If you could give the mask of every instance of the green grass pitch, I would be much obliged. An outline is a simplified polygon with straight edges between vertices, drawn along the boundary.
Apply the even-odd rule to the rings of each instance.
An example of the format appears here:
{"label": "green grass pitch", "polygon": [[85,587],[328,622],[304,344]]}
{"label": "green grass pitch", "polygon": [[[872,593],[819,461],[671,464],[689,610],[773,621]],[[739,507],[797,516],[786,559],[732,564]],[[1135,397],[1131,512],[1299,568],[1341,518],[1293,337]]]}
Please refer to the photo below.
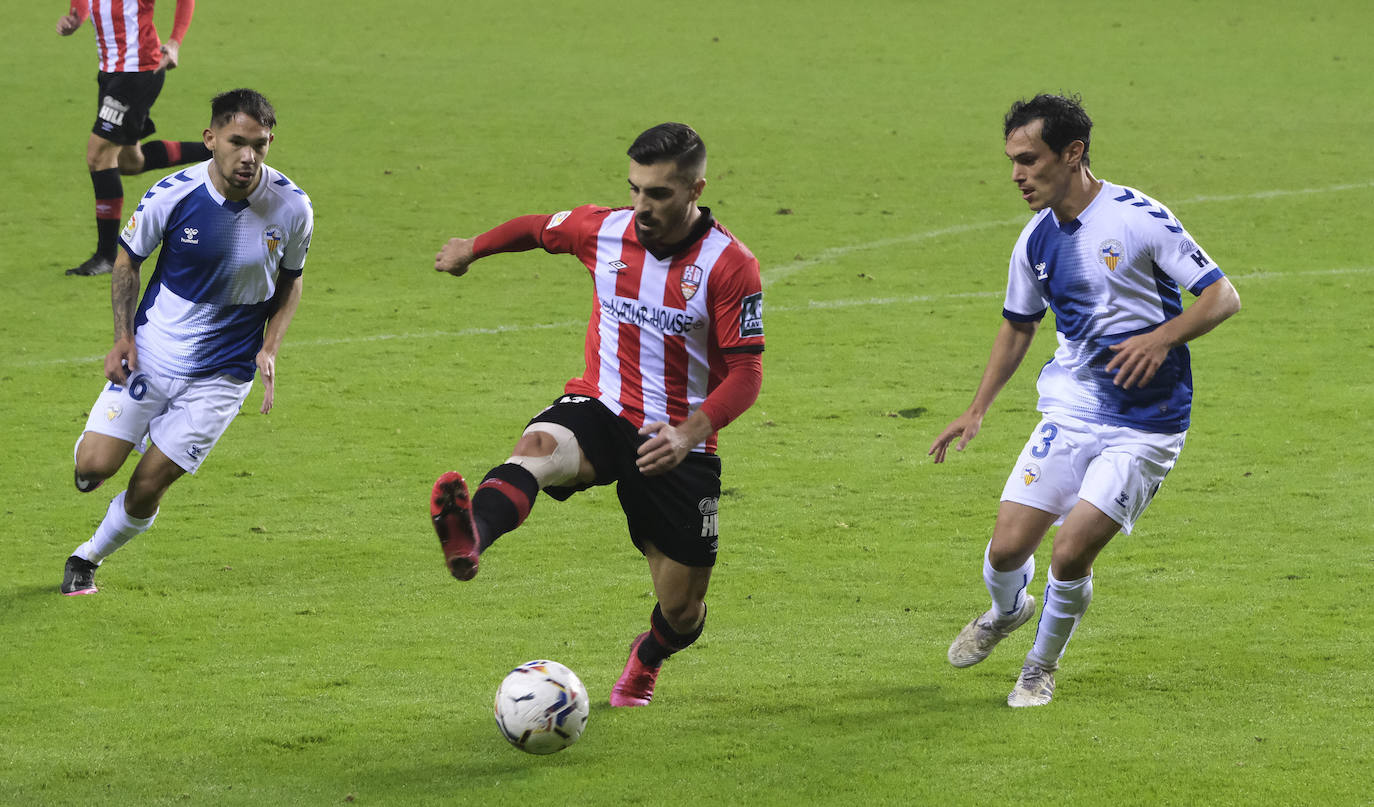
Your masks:
{"label": "green grass pitch", "polygon": [[[81,153],[94,111],[94,46],[89,28],[66,40],[52,33],[64,5],[32,3],[10,10],[0,63],[6,215],[0,216],[0,410],[6,447],[0,589],[0,804],[836,804],[1371,804],[1372,616],[1374,293],[1374,180],[1368,3],[1148,3],[706,2],[616,8],[589,1],[202,2],[154,116],[162,137],[198,137],[214,92],[251,85],[274,100],[281,120],[269,160],[312,194],[317,219],[302,305],[280,356],[277,410],[258,415],[259,390],[199,474],[172,487],[156,526],[102,567],[97,597],[58,596],[63,558],[90,534],[128,470],[92,497],[72,490],[70,448],[98,391],[110,333],[108,280],[62,276],[91,252],[93,204]],[[977,566],[1008,467],[1035,421],[1033,371],[1053,350],[1047,326],[969,449],[937,468],[924,451],[973,394],[999,315],[1007,256],[1027,212],[1010,185],[999,125],[1010,101],[1041,90],[1081,92],[1096,123],[1093,170],[1166,202],[1236,282],[1245,310],[1193,347],[1197,401],[1188,449],[1134,535],[1114,541],[1096,565],[1096,599],[1066,655],[1051,706],[1017,713],[1003,705],[1031,636],[1022,630],[979,667],[957,672],[943,658],[949,639],[986,601]],[[629,544],[613,493],[603,488],[560,505],[542,497],[525,527],[497,544],[469,585],[448,579],[427,520],[426,495],[435,475],[452,467],[476,476],[505,457],[524,423],[579,370],[589,287],[572,259],[535,253],[487,259],[461,280],[433,274],[432,255],[448,236],[473,234],[519,214],[624,202],[628,139],[662,120],[685,120],[701,130],[712,153],[704,202],[760,257],[767,292],[764,394],[723,436],[722,546],[704,639],[668,665],[651,708],[617,711],[601,705],[652,605],[646,566]],[[519,661],[549,656],[577,670],[595,702],[583,740],[549,759],[522,755],[500,739],[489,712],[496,684]],[[126,212],[156,176],[125,177]]]}

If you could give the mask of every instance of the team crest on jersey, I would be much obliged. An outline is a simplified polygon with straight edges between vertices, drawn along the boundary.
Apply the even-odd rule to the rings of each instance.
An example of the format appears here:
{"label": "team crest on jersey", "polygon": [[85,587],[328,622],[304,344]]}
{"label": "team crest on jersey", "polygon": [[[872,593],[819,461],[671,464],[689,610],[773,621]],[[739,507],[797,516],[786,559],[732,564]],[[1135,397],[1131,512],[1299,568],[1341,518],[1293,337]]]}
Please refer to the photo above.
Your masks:
{"label": "team crest on jersey", "polygon": [[1124,255],[1124,247],[1122,243],[1115,239],[1107,239],[1100,244],[1099,249],[1099,259],[1110,271],[1114,271]]}
{"label": "team crest on jersey", "polygon": [[551,217],[549,222],[546,226],[546,229],[551,229],[558,226],[570,216],[571,211],[561,211],[556,213]]}
{"label": "team crest on jersey", "polygon": [[275,252],[280,246],[284,239],[284,228],[279,225],[274,224],[267,227],[264,231],[264,237],[269,253]]}
{"label": "team crest on jersey", "polygon": [[122,407],[117,404],[112,404],[107,409],[105,415],[108,421],[113,421],[119,418],[122,414]]}
{"label": "team crest on jersey", "polygon": [[688,264],[683,270],[681,281],[681,291],[685,301],[691,300],[695,295],[699,289],[704,273],[700,267],[694,264]]}
{"label": "team crest on jersey", "polygon": [[1029,486],[1041,477],[1041,470],[1037,464],[1033,463],[1028,463],[1022,470],[1024,484]]}

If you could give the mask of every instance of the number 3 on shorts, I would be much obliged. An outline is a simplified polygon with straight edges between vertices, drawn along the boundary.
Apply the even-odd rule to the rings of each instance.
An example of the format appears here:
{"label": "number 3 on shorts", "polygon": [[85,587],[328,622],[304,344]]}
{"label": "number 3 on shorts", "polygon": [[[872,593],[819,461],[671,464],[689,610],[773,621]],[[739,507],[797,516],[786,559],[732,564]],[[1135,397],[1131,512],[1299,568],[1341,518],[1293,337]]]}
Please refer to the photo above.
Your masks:
{"label": "number 3 on shorts", "polygon": [[1052,442],[1056,437],[1059,429],[1053,424],[1045,423],[1039,431],[1043,436],[1041,444],[1030,449],[1030,455],[1038,459],[1043,459],[1049,454]]}

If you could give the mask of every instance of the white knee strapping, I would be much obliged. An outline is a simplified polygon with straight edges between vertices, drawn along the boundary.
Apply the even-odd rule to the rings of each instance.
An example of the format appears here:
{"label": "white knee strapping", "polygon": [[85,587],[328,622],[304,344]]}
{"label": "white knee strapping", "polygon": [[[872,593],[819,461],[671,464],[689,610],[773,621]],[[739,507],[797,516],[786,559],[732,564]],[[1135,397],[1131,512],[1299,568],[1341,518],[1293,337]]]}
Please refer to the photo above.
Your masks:
{"label": "white knee strapping", "polygon": [[545,422],[539,422],[529,425],[522,436],[535,432],[542,432],[553,438],[556,443],[554,451],[548,456],[532,456],[512,455],[507,462],[523,467],[535,477],[541,487],[565,485],[577,478],[580,468],[581,450],[572,431],[562,425]]}

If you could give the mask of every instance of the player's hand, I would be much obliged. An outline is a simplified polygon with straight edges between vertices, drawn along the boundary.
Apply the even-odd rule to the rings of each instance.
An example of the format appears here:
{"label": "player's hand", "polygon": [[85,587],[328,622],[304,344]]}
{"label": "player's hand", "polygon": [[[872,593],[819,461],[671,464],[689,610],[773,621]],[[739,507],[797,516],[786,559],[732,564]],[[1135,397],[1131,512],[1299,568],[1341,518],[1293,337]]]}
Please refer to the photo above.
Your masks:
{"label": "player's hand", "polygon": [[179,43],[174,40],[169,40],[161,46],[161,59],[157,68],[158,71],[170,70],[176,68],[179,63]]}
{"label": "player's hand", "polygon": [[264,388],[264,396],[260,411],[261,415],[269,413],[273,407],[274,401],[275,366],[275,357],[261,350],[257,355],[255,361],[258,370],[263,380]]}
{"label": "player's hand", "polygon": [[435,262],[435,270],[441,272],[447,272],[455,276],[461,276],[467,272],[469,266],[475,259],[473,253],[473,245],[475,239],[451,238],[436,255]]}
{"label": "player's hand", "polygon": [[123,385],[127,383],[128,379],[138,367],[137,354],[137,348],[133,337],[129,336],[115,341],[114,345],[105,358],[104,365],[106,379],[118,384]]}
{"label": "player's hand", "polygon": [[665,422],[660,421],[645,424],[637,433],[650,438],[638,447],[637,466],[640,472],[647,476],[655,476],[668,472],[680,464],[693,447],[681,430]]}
{"label": "player's hand", "polygon": [[58,19],[56,26],[56,32],[62,36],[69,36],[79,29],[82,23],[81,19],[75,14],[69,13]]}
{"label": "player's hand", "polygon": [[1124,389],[1129,389],[1133,386],[1142,387],[1150,382],[1159,368],[1164,362],[1172,346],[1166,338],[1158,335],[1156,330],[1148,333],[1138,334],[1108,348],[1117,354],[1106,365],[1107,372],[1113,375],[1113,384]]}
{"label": "player's hand", "polygon": [[945,428],[932,444],[928,452],[928,456],[933,455],[935,463],[942,463],[945,459],[949,444],[957,438],[961,438],[955,449],[962,452],[970,441],[974,438],[981,428],[982,417],[966,412]]}

